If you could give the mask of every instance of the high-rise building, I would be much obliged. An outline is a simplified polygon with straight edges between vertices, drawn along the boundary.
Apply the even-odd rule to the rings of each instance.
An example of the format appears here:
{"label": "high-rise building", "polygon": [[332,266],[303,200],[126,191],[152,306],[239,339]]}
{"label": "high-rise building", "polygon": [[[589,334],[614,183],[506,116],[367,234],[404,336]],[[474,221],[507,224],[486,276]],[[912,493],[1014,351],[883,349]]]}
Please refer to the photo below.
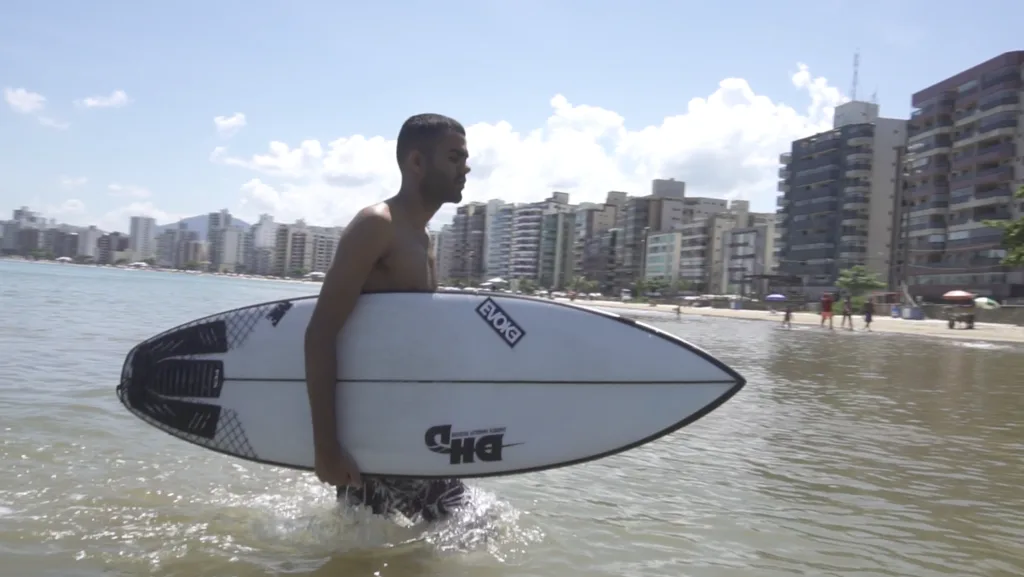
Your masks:
{"label": "high-rise building", "polygon": [[449,272],[453,280],[457,280],[467,285],[478,284],[484,280],[486,254],[485,249],[485,235],[487,215],[487,207],[486,203],[472,202],[458,207],[452,222],[452,232],[454,236],[454,251]]}
{"label": "high-rise building", "polygon": [[575,230],[574,212],[568,211],[559,211],[542,215],[538,269],[538,284],[545,289],[560,290],[567,288],[569,282],[574,275],[574,263],[573,254]]}
{"label": "high-rise building", "polygon": [[895,214],[899,151],[906,138],[906,120],[878,117],[878,104],[852,100],[836,108],[834,129],[793,142],[787,164],[780,169],[780,176],[786,180],[781,210],[783,234],[780,238],[779,267],[781,272],[801,277],[805,287],[811,294],[835,290],[839,272],[855,265],[862,265],[886,279],[890,271]]}
{"label": "high-rise building", "polygon": [[965,289],[999,298],[1024,296],[1024,271],[1000,266],[1005,253],[1000,230],[987,225],[984,221],[1020,218],[1023,206],[1012,196],[1024,177],[1024,102],[1024,51],[1008,52],[915,93],[912,98],[913,111],[908,130],[904,177],[901,251],[907,258],[901,273],[912,295],[935,299],[950,289]]}
{"label": "high-rise building", "polygon": [[573,207],[569,203],[569,194],[562,192],[554,192],[550,198],[539,202],[517,205],[513,212],[511,226],[509,277],[513,279],[525,279],[535,282],[540,281],[540,254],[543,219],[544,215],[573,211]]}
{"label": "high-rise building", "polygon": [[671,230],[685,222],[685,183],[675,181],[655,180],[652,184],[652,194],[648,196],[630,198],[626,201],[623,210],[618,211],[616,226],[622,230],[621,241],[623,245],[620,251],[621,259],[616,268],[616,282],[622,287],[630,286],[638,279],[643,278],[643,269],[646,251],[645,243],[649,234]]}
{"label": "high-rise building", "polygon": [[248,252],[243,251],[245,258],[243,259],[247,272],[260,275],[269,275],[273,269],[273,262],[278,224],[274,222],[273,216],[266,214],[261,214],[256,224],[252,225],[247,234],[246,248],[249,248]]}
{"label": "high-rise building", "polygon": [[604,204],[582,203],[577,207],[574,217],[575,234],[574,245],[574,259],[573,268],[575,276],[594,281],[602,285],[608,281],[607,276],[614,266],[609,267],[606,234],[615,226],[618,212],[625,204],[628,198],[627,193],[619,191],[608,191]]}
{"label": "high-rise building", "polygon": [[501,201],[490,201],[486,208],[486,216],[484,250],[486,255],[485,264],[485,275],[487,279],[508,277],[510,269],[510,259],[512,228],[512,222],[515,211],[515,205]]}
{"label": "high-rise building", "polygon": [[130,242],[129,249],[133,254],[132,258],[140,261],[154,257],[156,253],[155,239],[157,231],[155,219],[151,217],[143,216],[132,216],[130,219],[130,227],[129,234]]}
{"label": "high-rise building", "polygon": [[710,211],[693,220],[676,225],[668,232],[648,233],[645,244],[644,279],[675,285],[680,281],[689,291],[722,294],[730,292],[744,292],[743,287],[752,283],[750,275],[765,274],[765,264],[772,259],[775,213],[749,213],[749,201],[735,200],[724,210]]}
{"label": "high-rise building", "polygon": [[435,265],[439,284],[447,284],[451,282],[452,278],[451,272],[455,249],[455,238],[452,225],[443,225],[437,236],[436,244],[437,250]]}
{"label": "high-rise building", "polygon": [[757,280],[759,276],[771,274],[774,251],[775,229],[775,214],[751,214],[746,225],[740,223],[725,232],[722,245],[724,265],[721,283],[725,294],[746,294],[764,291],[769,283]]}

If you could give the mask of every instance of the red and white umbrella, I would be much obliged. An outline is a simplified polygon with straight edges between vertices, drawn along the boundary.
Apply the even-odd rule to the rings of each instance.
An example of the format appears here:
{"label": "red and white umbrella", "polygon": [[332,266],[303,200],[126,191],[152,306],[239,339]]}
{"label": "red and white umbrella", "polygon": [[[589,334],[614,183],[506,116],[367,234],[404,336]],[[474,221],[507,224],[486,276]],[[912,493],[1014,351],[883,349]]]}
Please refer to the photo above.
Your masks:
{"label": "red and white umbrella", "polygon": [[954,290],[952,291],[946,292],[943,296],[944,299],[951,300],[974,300],[975,295],[966,291],[960,290]]}

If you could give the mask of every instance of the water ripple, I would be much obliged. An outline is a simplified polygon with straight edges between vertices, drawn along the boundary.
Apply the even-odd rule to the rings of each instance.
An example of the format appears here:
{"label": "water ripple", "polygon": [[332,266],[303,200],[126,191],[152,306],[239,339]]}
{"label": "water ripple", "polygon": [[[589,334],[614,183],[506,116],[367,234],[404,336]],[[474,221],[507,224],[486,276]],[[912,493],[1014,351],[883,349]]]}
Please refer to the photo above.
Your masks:
{"label": "water ripple", "polygon": [[493,576],[504,575],[550,577],[571,574],[659,577],[789,576],[794,575],[956,577],[1024,574],[1024,503],[1018,494],[1024,481],[1024,401],[1019,388],[1021,347],[872,335],[828,334],[813,330],[778,331],[768,323],[644,314],[636,315],[714,352],[749,377],[748,388],[712,415],[677,434],[619,456],[573,468],[474,482],[474,506],[458,519],[430,530],[373,519],[361,512],[342,509],[310,475],[232,460],[177,441],[129,417],[111,394],[125,353],[137,340],[191,318],[235,306],[312,292],[308,285],[0,262],[6,322],[0,328],[0,429],[0,554],[10,575],[252,576],[263,575]]}

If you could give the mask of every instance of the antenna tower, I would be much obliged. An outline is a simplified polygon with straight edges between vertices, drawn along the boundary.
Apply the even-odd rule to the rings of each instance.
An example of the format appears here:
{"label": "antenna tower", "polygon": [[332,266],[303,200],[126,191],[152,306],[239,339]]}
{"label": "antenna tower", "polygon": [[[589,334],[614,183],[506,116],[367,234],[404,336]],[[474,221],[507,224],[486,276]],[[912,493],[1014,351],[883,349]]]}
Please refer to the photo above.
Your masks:
{"label": "antenna tower", "polygon": [[859,68],[859,49],[854,53],[853,66],[853,75],[851,93],[851,100],[857,100],[857,95]]}

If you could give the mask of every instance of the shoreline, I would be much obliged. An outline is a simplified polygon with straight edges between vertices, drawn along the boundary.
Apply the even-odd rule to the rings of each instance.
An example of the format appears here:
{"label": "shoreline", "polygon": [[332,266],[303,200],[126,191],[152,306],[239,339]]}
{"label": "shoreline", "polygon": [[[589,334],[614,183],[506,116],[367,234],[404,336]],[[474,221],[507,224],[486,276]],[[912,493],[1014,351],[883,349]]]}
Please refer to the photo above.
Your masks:
{"label": "shoreline", "polygon": [[[906,320],[876,314],[870,332],[885,334],[896,334],[952,340],[981,341],[1024,344],[1024,330],[1020,326],[991,323],[976,323],[974,330],[958,329],[949,329],[943,320]],[[206,276],[264,282],[277,282],[295,284],[321,284],[321,281],[226,273],[212,273],[170,269],[72,263],[7,257],[0,257],[0,261],[9,261],[36,264],[104,268],[155,273],[184,274],[195,276]],[[679,317],[691,316],[712,317],[752,321],[781,323],[782,315],[760,310],[690,307],[683,306]],[[671,315],[675,315],[675,305],[630,303],[618,301],[576,299],[573,304],[600,309],[645,311]],[[793,312],[792,325],[819,327],[819,314],[808,312]],[[855,332],[864,332],[862,315],[854,315]],[[838,318],[835,331],[847,331],[838,327]],[[562,298],[558,300],[570,303],[569,299]]]}
{"label": "shoreline", "polygon": [[137,272],[137,271],[155,273],[180,274],[194,276],[204,276],[255,281],[312,284],[323,284],[318,280],[295,278],[286,278],[271,276],[252,275],[237,273],[226,273],[193,271],[155,267],[135,267],[124,265],[109,265],[50,261],[52,260],[35,260],[16,257],[0,256],[0,261],[18,262],[31,264],[54,265],[123,270]]}
{"label": "shoreline", "polygon": [[[871,331],[863,331],[863,315],[854,315],[855,332],[869,332],[883,334],[897,334],[953,340],[981,341],[1024,344],[1024,329],[1018,326],[992,323],[976,323],[974,330],[949,329],[945,321],[937,320],[908,320],[875,314]],[[773,314],[769,311],[743,309],[739,310],[683,306],[679,317],[693,316],[727,318],[752,321],[782,323],[782,312]],[[675,305],[657,305],[625,303],[620,301],[576,300],[574,304],[616,310],[655,311],[660,313],[675,315]],[[820,327],[820,317],[816,312],[794,312],[791,321],[793,325]],[[834,317],[835,331],[848,331],[839,327],[840,318]]]}

